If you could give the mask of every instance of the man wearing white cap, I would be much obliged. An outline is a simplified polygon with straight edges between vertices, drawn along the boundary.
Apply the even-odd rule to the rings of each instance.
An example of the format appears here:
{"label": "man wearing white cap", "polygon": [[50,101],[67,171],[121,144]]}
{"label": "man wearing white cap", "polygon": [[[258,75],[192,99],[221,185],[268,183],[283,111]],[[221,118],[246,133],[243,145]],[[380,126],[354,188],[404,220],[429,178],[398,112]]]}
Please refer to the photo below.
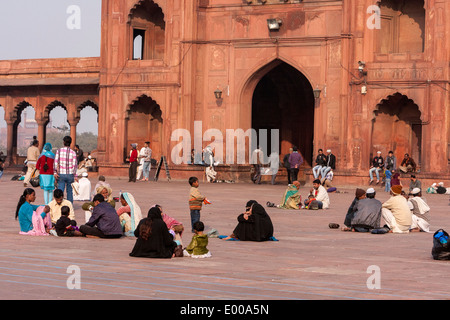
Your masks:
{"label": "man wearing white cap", "polygon": [[422,196],[420,188],[415,188],[410,192],[410,196],[408,200],[408,205],[411,210],[412,214],[412,218],[411,231],[420,231],[429,232],[430,223],[430,218],[429,211],[430,213],[430,208],[421,196]]}
{"label": "man wearing white cap", "polygon": [[366,197],[360,200],[356,203],[354,216],[351,222],[351,226],[353,230],[360,232],[368,232],[372,230],[380,227],[381,216],[382,204],[379,200],[375,199],[376,192],[373,188],[369,188],[366,192]]}
{"label": "man wearing white cap", "polygon": [[91,188],[91,184],[89,179],[88,178],[88,174],[87,172],[83,172],[80,179],[72,184],[74,194],[73,199],[73,200],[82,201],[90,200]]}
{"label": "man wearing white cap", "polygon": [[373,174],[375,171],[377,179],[376,183],[378,184],[380,181],[380,171],[383,169],[384,165],[384,161],[382,156],[381,155],[381,151],[377,151],[377,156],[374,157],[369,172],[370,179],[369,183],[370,185],[373,181]]}

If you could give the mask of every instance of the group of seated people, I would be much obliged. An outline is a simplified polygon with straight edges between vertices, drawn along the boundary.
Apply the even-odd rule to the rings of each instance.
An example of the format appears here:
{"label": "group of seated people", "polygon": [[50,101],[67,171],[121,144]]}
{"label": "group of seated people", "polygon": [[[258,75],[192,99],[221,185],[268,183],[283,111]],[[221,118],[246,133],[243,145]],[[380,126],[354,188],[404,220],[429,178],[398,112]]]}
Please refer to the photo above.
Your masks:
{"label": "group of seated people", "polygon": [[[33,205],[37,197],[33,188],[26,188],[20,198],[16,210],[16,218],[20,225],[20,234],[25,235],[44,236],[53,235],[59,237],[118,238],[125,236],[136,236],[136,242],[129,255],[135,257],[166,258],[188,256],[194,258],[204,258],[212,256],[207,248],[209,235],[204,232],[204,224],[200,221],[194,224],[193,229],[194,234],[190,243],[187,247],[183,247],[182,241],[183,225],[175,219],[164,213],[161,206],[155,205],[149,209],[147,217],[143,217],[141,210],[132,195],[127,192],[121,193],[119,199],[112,197],[112,191],[110,185],[100,179],[96,187],[92,200],[83,204],[82,208],[85,212],[85,223],[78,227],[72,203],[64,198],[63,190],[55,189],[53,193],[53,200],[47,205]],[[273,226],[270,218],[262,206],[253,200],[247,203],[246,212],[238,216],[238,223],[231,236],[219,236],[228,240],[251,241],[277,241],[273,236]],[[120,200],[121,206],[116,209],[116,200]]]}
{"label": "group of seated people", "polygon": [[[430,208],[426,202],[422,197],[421,189],[417,188],[412,189],[408,194],[402,190],[401,185],[395,185],[390,188],[390,193],[391,197],[383,203],[375,198],[376,194],[374,189],[370,188],[365,191],[363,189],[357,188],[355,192],[355,197],[349,208],[345,217],[343,231],[369,232],[379,234],[390,232],[393,233],[406,233],[418,231],[429,232],[430,224]],[[329,228],[335,228],[340,226],[332,223]]]}
{"label": "group of seated people", "polygon": [[313,186],[310,190],[308,195],[306,199],[302,202],[302,198],[300,192],[300,181],[295,181],[289,185],[285,192],[279,205],[275,205],[275,204],[267,201],[267,207],[275,207],[285,209],[308,209],[312,210],[323,209],[328,209],[330,205],[330,199],[328,194],[329,190],[324,187],[319,179],[315,179],[313,182]]}
{"label": "group of seated people", "polygon": [[[141,209],[131,194],[127,192],[122,193],[119,198],[121,205],[116,211],[116,202],[112,197],[112,191],[109,185],[101,182],[96,189],[96,193],[91,201],[83,204],[82,209],[86,211],[85,221],[83,225],[78,226],[75,217],[74,209],[72,203],[64,198],[63,190],[55,189],[53,193],[53,200],[47,205],[34,205],[33,203],[36,199],[36,194],[33,188],[26,188],[21,196],[17,205],[15,217],[19,222],[21,235],[43,236],[52,235],[59,237],[71,237],[82,236],[90,238],[119,238],[123,236],[134,236],[138,238],[135,247],[129,255],[134,256],[145,256],[162,257],[183,256],[181,237],[184,228],[182,224],[175,219],[162,212],[162,206],[156,205],[150,209],[147,218],[142,217]],[[144,250],[135,249],[141,246],[144,232],[139,229],[149,219],[150,232],[147,227],[145,237],[151,244]],[[161,222],[151,223],[158,218],[166,227],[162,229],[157,225]],[[170,244],[168,241],[160,242],[161,237],[171,240]],[[172,254],[167,256],[167,247]]]}

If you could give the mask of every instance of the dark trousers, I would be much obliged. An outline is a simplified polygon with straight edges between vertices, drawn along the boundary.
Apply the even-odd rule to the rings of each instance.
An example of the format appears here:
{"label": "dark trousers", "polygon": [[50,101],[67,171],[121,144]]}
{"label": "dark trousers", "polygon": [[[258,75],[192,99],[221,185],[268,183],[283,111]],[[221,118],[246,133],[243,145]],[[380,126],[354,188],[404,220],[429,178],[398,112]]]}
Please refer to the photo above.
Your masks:
{"label": "dark trousers", "polygon": [[194,228],[193,227],[195,222],[200,221],[200,210],[191,210],[190,212],[191,220],[191,224],[192,232],[194,232]]}
{"label": "dark trousers", "polygon": [[137,161],[130,163],[129,172],[129,182],[136,182],[137,169],[138,163]]}
{"label": "dark trousers", "polygon": [[120,234],[106,235],[100,230],[96,227],[91,227],[87,225],[81,225],[79,229],[81,233],[82,233],[85,235],[89,235],[98,237],[103,238],[119,238],[123,235]]}
{"label": "dark trousers", "polygon": [[286,168],[287,172],[288,184],[291,184],[292,183],[291,178],[291,173],[289,168]]}
{"label": "dark trousers", "polygon": [[292,168],[290,169],[291,177],[292,182],[297,181],[298,177],[298,175],[299,169],[297,168]]}

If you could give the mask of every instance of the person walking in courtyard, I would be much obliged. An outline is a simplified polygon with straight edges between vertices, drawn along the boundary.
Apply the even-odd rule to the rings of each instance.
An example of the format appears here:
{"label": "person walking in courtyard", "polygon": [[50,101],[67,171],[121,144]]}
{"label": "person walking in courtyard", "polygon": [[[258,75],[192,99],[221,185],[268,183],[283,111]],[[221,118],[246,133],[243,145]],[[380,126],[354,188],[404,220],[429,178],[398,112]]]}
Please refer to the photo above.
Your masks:
{"label": "person walking in courtyard", "polygon": [[149,146],[150,146],[150,142],[146,141],[143,148],[141,149],[140,154],[141,161],[142,167],[142,173],[143,177],[142,177],[141,181],[149,181],[149,176],[151,168],[151,161],[152,151]]}
{"label": "person walking in courtyard", "polygon": [[27,169],[24,180],[24,187],[28,187],[27,186],[29,182],[32,177],[33,173],[35,173],[37,161],[40,156],[40,152],[38,148],[39,144],[38,140],[33,140],[30,147],[28,148],[27,153]]}
{"label": "person walking in courtyard", "polygon": [[39,179],[40,183],[40,187],[43,191],[44,197],[44,203],[48,205],[53,198],[53,191],[55,188],[54,167],[54,163],[55,155],[52,151],[52,146],[50,143],[46,143],[43,148],[43,150],[36,164],[36,168],[40,171]]}
{"label": "person walking in courtyard", "polygon": [[288,153],[283,157],[283,166],[286,168],[288,180],[288,184],[290,185],[292,183],[290,171],[290,167],[289,158],[292,152],[293,152],[293,148],[290,148]]}
{"label": "person walking in courtyard", "polygon": [[58,149],[55,156],[54,167],[54,175],[58,182],[57,188],[63,191],[66,190],[67,196],[67,200],[73,203],[73,194],[72,183],[78,179],[76,175],[77,169],[77,159],[76,152],[70,148],[73,139],[69,136],[64,136],[63,141],[64,147]]}
{"label": "person walking in courtyard", "polygon": [[293,151],[290,156],[289,159],[290,168],[291,176],[291,181],[297,181],[298,179],[298,175],[299,169],[303,162],[303,158],[301,154],[298,152],[298,148],[297,147],[293,147]]}

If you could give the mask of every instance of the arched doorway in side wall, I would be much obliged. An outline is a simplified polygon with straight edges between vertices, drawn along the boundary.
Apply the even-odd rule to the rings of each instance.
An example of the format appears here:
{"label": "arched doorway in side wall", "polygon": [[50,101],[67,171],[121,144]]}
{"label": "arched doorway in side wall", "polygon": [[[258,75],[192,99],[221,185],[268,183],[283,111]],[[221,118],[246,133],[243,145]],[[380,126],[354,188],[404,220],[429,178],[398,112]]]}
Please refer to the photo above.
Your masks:
{"label": "arched doorway in side wall", "polygon": [[126,145],[124,148],[124,159],[129,155],[131,143],[137,143],[139,151],[143,146],[146,141],[150,141],[150,147],[152,150],[152,158],[159,160],[159,158],[162,154],[163,140],[162,141],[163,123],[162,112],[160,106],[151,98],[146,95],[142,95],[129,106],[128,115],[126,123]]}
{"label": "arched doorway in side wall", "polygon": [[[312,86],[307,78],[300,71],[288,64],[280,60],[276,60],[270,64],[274,66],[266,72],[260,79],[255,88],[252,99],[252,114],[251,118],[252,128],[259,132],[259,129],[268,129],[267,139],[268,145],[267,149],[268,155],[272,151],[270,147],[273,143],[271,140],[270,130],[279,129],[279,142],[280,150],[274,150],[279,152],[282,160],[282,156],[289,152],[289,147],[297,146],[304,159],[304,165],[312,166],[313,150],[314,124],[314,98]],[[262,140],[258,136],[258,144]]]}
{"label": "arched doorway in side wall", "polygon": [[408,153],[418,165],[420,165],[422,156],[422,128],[421,113],[417,104],[406,96],[398,93],[389,96],[381,101],[374,112],[374,118],[372,124],[371,153],[370,155],[372,159],[378,150],[381,151],[383,156],[386,156],[391,149],[397,158],[397,167],[403,159],[405,153]]}

